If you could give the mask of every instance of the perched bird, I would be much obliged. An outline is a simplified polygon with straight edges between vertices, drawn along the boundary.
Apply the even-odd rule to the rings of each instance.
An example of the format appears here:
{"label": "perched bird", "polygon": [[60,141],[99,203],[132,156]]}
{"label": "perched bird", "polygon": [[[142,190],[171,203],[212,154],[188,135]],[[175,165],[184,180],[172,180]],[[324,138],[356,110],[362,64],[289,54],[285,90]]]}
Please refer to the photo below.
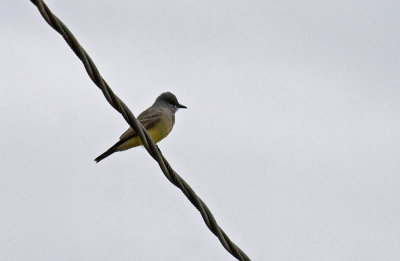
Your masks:
{"label": "perched bird", "polygon": [[[157,143],[168,135],[172,130],[175,120],[175,112],[180,108],[187,108],[186,106],[179,104],[179,103],[175,95],[170,92],[166,92],[158,96],[154,104],[139,115],[137,119],[149,133],[155,143]],[[117,151],[122,151],[142,145],[142,143],[137,133],[131,127],[122,134],[119,141],[105,152],[96,158],[95,160],[97,163]]]}

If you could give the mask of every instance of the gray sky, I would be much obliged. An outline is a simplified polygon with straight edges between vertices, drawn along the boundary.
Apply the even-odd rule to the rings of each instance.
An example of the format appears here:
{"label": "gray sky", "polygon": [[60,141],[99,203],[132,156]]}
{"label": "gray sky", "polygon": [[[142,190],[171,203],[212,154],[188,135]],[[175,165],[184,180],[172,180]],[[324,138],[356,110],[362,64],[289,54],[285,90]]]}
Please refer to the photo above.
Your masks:
{"label": "gray sky", "polygon": [[[71,1],[53,0],[47,2],[50,8],[72,31],[94,60],[106,81],[136,115],[151,105],[161,92],[172,91],[188,109],[177,112],[174,130],[159,146],[169,162],[207,204],[226,233],[254,260],[400,260],[400,104],[400,1],[145,1]],[[0,93],[0,260],[233,260],[206,227],[200,215],[180,191],[170,184],[144,149],[138,148],[115,154],[98,164],[92,160],[114,143],[127,126],[121,116],[112,109],[87,75],[81,63],[58,34],[48,26],[30,1],[3,0],[0,6],[0,70],[2,78]]]}

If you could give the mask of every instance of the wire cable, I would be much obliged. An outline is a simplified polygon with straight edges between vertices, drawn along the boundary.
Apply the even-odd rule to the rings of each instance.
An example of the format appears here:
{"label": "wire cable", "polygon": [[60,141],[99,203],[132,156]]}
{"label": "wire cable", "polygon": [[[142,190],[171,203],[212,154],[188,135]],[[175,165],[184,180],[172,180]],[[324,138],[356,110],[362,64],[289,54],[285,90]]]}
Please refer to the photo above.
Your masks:
{"label": "wire cable", "polygon": [[42,0],[30,0],[38,9],[42,16],[51,27],[59,33],[82,62],[89,76],[96,85],[100,88],[109,104],[121,114],[125,120],[138,134],[144,146],[148,152],[158,163],[162,171],[168,180],[182,191],[184,194],[200,213],[205,223],[210,230],[219,240],[225,249],[238,260],[245,261],[251,260],[238,246],[234,244],[219,226],[211,212],[203,201],[198,197],[194,191],[172,168],[146,130],[138,121],[131,111],[125,104],[111,89],[107,83],[102,77],[93,61],[64,23],[56,17]]}

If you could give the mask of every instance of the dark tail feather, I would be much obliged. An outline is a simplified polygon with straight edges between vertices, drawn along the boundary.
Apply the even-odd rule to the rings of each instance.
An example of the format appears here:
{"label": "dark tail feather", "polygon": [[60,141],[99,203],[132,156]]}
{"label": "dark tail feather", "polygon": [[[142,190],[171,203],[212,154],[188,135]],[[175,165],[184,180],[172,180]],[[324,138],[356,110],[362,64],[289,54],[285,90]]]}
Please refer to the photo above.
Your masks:
{"label": "dark tail feather", "polygon": [[105,158],[109,156],[115,152],[119,151],[118,147],[122,144],[126,142],[129,139],[123,139],[125,140],[120,140],[111,147],[105,152],[96,158],[95,160],[97,163],[104,159]]}
{"label": "dark tail feather", "polygon": [[96,158],[95,159],[96,163],[100,162],[100,161],[109,156],[115,152],[117,152],[112,148],[111,148]]}

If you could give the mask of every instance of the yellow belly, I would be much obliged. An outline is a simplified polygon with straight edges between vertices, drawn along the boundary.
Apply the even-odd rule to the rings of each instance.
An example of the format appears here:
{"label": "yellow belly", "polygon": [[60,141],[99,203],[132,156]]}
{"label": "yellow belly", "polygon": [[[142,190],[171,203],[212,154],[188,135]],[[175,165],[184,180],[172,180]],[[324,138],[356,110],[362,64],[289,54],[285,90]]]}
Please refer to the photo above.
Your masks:
{"label": "yellow belly", "polygon": [[[166,119],[162,119],[164,120],[161,120],[155,125],[151,128],[147,129],[148,132],[152,138],[155,143],[157,143],[167,136],[171,130],[172,128],[171,123]],[[142,143],[139,137],[135,136],[119,146],[117,149],[120,151],[126,150],[135,147],[142,145]]]}

